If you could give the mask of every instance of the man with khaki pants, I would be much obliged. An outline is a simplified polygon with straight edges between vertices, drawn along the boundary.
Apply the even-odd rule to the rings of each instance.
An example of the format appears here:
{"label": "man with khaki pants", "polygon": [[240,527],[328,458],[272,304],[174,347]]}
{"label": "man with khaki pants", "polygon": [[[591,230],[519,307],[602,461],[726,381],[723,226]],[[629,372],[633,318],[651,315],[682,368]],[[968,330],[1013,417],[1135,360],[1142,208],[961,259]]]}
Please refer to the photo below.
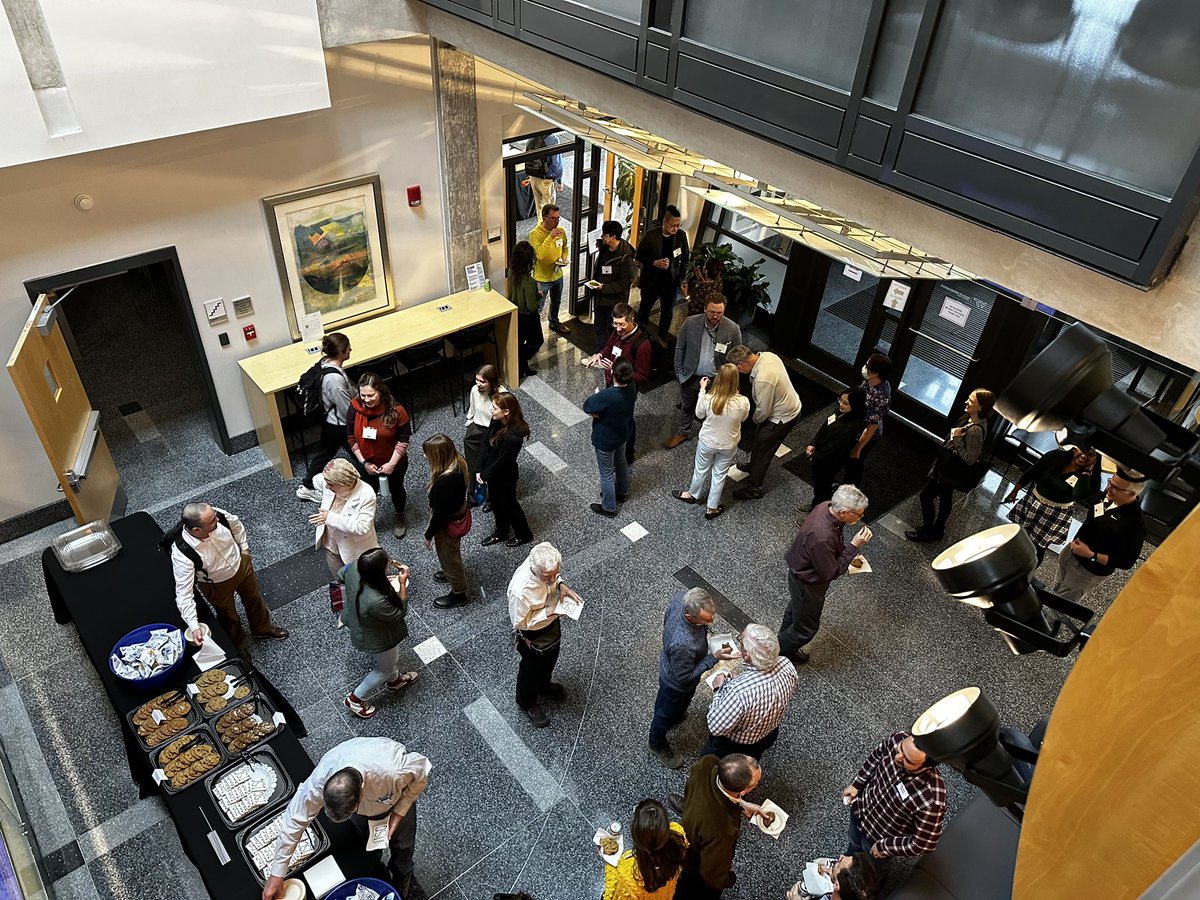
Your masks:
{"label": "man with khaki pants", "polygon": [[250,556],[245,528],[237,516],[204,503],[192,503],[184,507],[179,526],[163,540],[169,543],[176,588],[176,601],[180,614],[187,626],[187,636],[197,645],[203,643],[203,635],[199,628],[195,596],[196,588],[215,609],[220,623],[243,656],[248,658],[250,645],[234,601],[235,594],[241,598],[254,638],[286,639],[289,631],[271,624],[270,614],[262,597]]}

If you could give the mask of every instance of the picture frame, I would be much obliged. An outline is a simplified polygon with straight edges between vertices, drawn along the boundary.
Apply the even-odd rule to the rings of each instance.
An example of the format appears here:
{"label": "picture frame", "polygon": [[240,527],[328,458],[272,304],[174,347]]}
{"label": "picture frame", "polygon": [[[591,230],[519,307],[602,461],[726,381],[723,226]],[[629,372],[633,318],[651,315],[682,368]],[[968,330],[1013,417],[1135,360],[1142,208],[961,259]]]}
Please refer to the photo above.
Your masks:
{"label": "picture frame", "polygon": [[392,285],[379,175],[367,175],[266,197],[262,201],[283,290],[286,311],[293,341],[301,340],[301,322],[305,316],[319,311],[325,332],[393,311],[397,305]]}

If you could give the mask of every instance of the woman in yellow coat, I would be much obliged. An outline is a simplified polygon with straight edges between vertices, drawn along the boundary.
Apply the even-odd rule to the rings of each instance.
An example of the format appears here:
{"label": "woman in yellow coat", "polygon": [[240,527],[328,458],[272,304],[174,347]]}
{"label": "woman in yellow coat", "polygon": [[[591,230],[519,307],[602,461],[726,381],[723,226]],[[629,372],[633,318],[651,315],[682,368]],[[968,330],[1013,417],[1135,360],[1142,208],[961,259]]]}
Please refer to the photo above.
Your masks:
{"label": "woman in yellow coat", "polygon": [[640,802],[636,808],[631,831],[634,848],[623,853],[616,867],[606,866],[603,900],[671,900],[675,895],[675,888],[682,866],[687,845],[683,829],[678,823],[671,822],[664,807],[657,801],[648,799]]}

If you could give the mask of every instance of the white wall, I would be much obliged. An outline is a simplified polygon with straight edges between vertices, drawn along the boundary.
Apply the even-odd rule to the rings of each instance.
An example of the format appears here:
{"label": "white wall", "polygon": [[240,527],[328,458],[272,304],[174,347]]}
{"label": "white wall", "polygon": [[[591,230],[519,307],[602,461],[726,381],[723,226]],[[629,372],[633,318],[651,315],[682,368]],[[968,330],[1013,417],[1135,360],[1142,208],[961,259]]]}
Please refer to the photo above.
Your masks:
{"label": "white wall", "polygon": [[[414,36],[400,41],[330,50],[327,54],[331,109],[0,170],[0,207],[8,224],[0,257],[0,346],[6,359],[30,308],[23,281],[173,244],[177,249],[228,430],[232,436],[252,429],[236,359],[289,343],[290,337],[280,284],[261,203],[264,196],[365,174],[380,174],[394,286],[400,306],[409,306],[447,294],[438,152],[428,39]],[[58,500],[48,463],[9,379],[0,377],[0,458],[5,460],[6,475],[0,494],[0,520]],[[204,319],[203,301],[217,297],[231,299],[248,294],[254,299],[255,316],[213,327]],[[152,336],[134,336],[129,362],[152,376],[155,365]],[[424,204],[415,210],[407,206],[405,187],[421,184]],[[82,191],[95,197],[95,209],[85,213],[74,209],[73,198]],[[251,347],[242,338],[240,325],[253,321],[259,338]],[[220,348],[216,334],[228,329],[232,346]]]}
{"label": "white wall", "polygon": [[6,17],[0,16],[0,121],[5,122],[5,137],[0,143],[0,165],[12,165],[328,107],[320,29],[314,0],[242,0],[232,3],[144,0],[39,0],[46,27],[80,131],[51,138],[16,46],[18,41],[44,50],[43,35],[24,32],[14,35]]}

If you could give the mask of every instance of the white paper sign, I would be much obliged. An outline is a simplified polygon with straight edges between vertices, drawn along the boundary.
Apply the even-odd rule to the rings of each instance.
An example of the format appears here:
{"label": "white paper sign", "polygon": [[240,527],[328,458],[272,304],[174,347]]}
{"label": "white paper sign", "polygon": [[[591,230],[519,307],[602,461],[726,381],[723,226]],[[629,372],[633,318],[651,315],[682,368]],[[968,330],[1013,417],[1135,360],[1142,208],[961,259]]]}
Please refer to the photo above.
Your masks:
{"label": "white paper sign", "polygon": [[1022,297],[1020,301],[1020,306],[1027,309],[1036,309],[1038,304],[1037,298],[1029,297]]}
{"label": "white paper sign", "polygon": [[587,241],[588,245],[594,245],[601,239],[602,233],[602,227],[598,227],[587,233]]}
{"label": "white paper sign", "polygon": [[303,343],[319,342],[323,336],[323,326],[321,320],[321,315],[318,311],[300,317],[300,322],[301,338]]}
{"label": "white paper sign", "polygon": [[857,282],[861,281],[863,271],[860,269],[850,265],[846,264],[843,271],[845,276]]}
{"label": "white paper sign", "polygon": [[567,617],[577,622],[583,609],[583,604],[567,596],[563,596],[558,601],[555,607],[555,611],[558,615]]}
{"label": "white paper sign", "polygon": [[477,290],[482,288],[485,277],[484,267],[482,262],[476,262],[465,267],[465,271],[469,290]]}
{"label": "white paper sign", "polygon": [[964,304],[950,298],[945,298],[939,312],[939,316],[961,327],[965,327],[970,313],[970,307]]}
{"label": "white paper sign", "polygon": [[381,850],[388,845],[388,837],[387,833],[389,822],[388,818],[370,820],[369,825],[368,840],[366,846],[367,851]]}
{"label": "white paper sign", "polygon": [[899,312],[903,311],[908,296],[911,290],[910,285],[896,281],[892,281],[884,298],[884,306],[895,310]]}

